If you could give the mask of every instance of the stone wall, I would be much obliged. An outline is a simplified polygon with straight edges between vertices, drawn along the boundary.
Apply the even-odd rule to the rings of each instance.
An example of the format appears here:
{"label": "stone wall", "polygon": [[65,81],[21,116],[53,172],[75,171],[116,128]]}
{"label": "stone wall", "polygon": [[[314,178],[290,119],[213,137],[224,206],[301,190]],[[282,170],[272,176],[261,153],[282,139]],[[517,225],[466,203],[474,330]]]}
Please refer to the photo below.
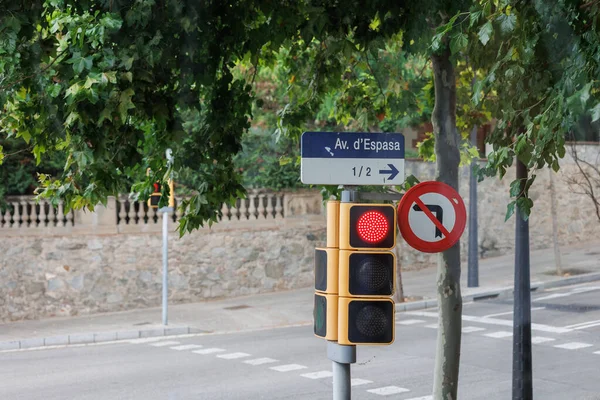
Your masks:
{"label": "stone wall", "polygon": [[[37,216],[19,216],[18,220],[29,219],[28,223],[0,224],[0,320],[31,319],[58,315],[65,316],[146,307],[159,306],[161,299],[162,240],[160,219],[137,218],[141,211],[126,210],[122,199],[118,202],[113,199],[106,208],[99,208],[96,213],[74,213],[68,224],[30,223],[50,218]],[[313,253],[315,247],[325,245],[325,221],[319,191],[304,191],[273,196],[256,193],[245,204],[239,203],[237,209],[225,209],[226,219],[210,228],[203,228],[180,239],[175,231],[176,223],[170,222],[169,253],[170,302],[190,302],[213,298],[242,295],[311,286],[313,281]],[[503,180],[487,179],[478,185],[479,235],[479,253],[482,258],[511,253],[514,241],[514,217],[505,223],[506,205],[509,201],[508,187],[514,176],[514,167]],[[600,233],[600,225],[590,200],[569,187],[566,180],[578,172],[567,156],[555,178],[559,212],[559,242],[564,245],[596,238]],[[530,221],[531,248],[546,248],[551,246],[552,230],[548,186],[549,170],[541,170],[531,191],[535,204]],[[436,265],[437,255],[416,252],[399,239],[398,243],[403,269],[414,269]],[[424,180],[435,178],[435,165],[416,161],[406,161],[406,172]],[[469,178],[468,166],[461,169],[460,192],[468,206]],[[597,155],[598,146],[582,147],[583,154],[591,160]],[[466,256],[468,235],[466,231],[461,240],[463,256]],[[2,221],[8,220],[5,212]]]}

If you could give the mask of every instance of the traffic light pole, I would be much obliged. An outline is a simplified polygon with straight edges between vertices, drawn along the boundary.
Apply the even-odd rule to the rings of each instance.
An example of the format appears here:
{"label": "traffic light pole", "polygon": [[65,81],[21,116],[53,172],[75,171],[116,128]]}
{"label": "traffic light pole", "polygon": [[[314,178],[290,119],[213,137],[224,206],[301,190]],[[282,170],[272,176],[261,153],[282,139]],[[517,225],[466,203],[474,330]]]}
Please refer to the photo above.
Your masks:
{"label": "traffic light pole", "polygon": [[173,210],[172,208],[168,207],[163,207],[160,211],[162,214],[162,219],[163,223],[162,228],[162,236],[163,240],[162,253],[163,268],[162,275],[162,322],[164,326],[168,325],[168,220],[169,212]]}
{"label": "traffic light pole", "polygon": [[[356,345],[341,345],[336,342],[328,341],[327,348],[327,352],[328,358],[332,361],[333,383],[333,400],[351,400],[351,364],[356,362]],[[353,190],[342,190],[341,203],[352,203],[358,200],[357,192]]]}
{"label": "traffic light pole", "polygon": [[332,360],[333,382],[333,400],[351,400],[351,364],[356,362],[356,345],[341,345],[336,342],[328,341],[327,344],[327,355],[330,360]]}

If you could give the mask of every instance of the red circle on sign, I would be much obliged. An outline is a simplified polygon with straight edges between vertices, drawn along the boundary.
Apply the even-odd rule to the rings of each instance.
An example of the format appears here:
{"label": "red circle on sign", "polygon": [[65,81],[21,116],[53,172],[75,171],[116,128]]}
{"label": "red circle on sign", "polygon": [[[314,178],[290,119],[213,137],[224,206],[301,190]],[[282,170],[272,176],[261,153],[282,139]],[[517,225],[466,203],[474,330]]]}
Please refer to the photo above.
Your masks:
{"label": "red circle on sign", "polygon": [[[430,253],[441,252],[450,248],[457,242],[464,231],[466,224],[466,209],[463,201],[459,194],[450,185],[435,181],[429,181],[420,183],[408,190],[402,197],[397,209],[398,221],[399,230],[406,242],[412,247],[420,251]],[[455,218],[455,222],[450,232],[443,226],[423,204],[420,197],[429,193],[436,193],[447,198],[454,208]],[[443,238],[437,241],[427,241],[420,238],[415,234],[409,223],[409,213],[414,204],[415,204],[425,212],[426,216],[430,219],[437,229],[441,230]]]}
{"label": "red circle on sign", "polygon": [[384,214],[377,211],[369,211],[360,216],[357,222],[357,232],[361,239],[370,243],[377,243],[384,239],[389,231],[388,222]]}

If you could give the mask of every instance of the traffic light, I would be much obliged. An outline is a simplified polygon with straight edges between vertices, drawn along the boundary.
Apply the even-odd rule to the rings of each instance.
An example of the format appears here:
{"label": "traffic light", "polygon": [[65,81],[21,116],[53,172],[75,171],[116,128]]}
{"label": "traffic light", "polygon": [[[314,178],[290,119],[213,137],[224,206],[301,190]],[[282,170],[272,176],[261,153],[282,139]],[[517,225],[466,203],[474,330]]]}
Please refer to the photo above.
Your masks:
{"label": "traffic light", "polygon": [[394,324],[395,310],[394,303],[391,297],[395,291],[396,262],[395,255],[389,250],[396,246],[396,211],[394,206],[383,204],[369,204],[341,203],[340,208],[339,242],[338,321],[338,343],[346,345],[357,344],[391,344],[394,340],[395,328]]}
{"label": "traffic light", "polygon": [[148,200],[148,206],[151,208],[158,208],[159,203],[161,196],[161,192],[160,183],[156,181],[153,185],[153,192]]}

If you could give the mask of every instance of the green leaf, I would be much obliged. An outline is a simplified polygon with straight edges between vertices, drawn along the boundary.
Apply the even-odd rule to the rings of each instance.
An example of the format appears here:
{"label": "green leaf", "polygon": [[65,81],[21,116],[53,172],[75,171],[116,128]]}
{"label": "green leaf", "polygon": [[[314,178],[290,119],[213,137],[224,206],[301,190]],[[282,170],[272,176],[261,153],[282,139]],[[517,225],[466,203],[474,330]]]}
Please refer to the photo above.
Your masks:
{"label": "green leaf", "polygon": [[468,42],[468,38],[467,37],[464,33],[460,32],[459,32],[451,38],[450,45],[451,53],[454,54],[458,53],[461,50],[467,47]]}
{"label": "green leaf", "polygon": [[74,111],[70,113],[64,123],[66,127],[68,127],[72,125],[75,121],[79,119],[80,115],[76,112]]}
{"label": "green leaf", "polygon": [[24,141],[28,144],[29,144],[31,139],[31,135],[29,131],[30,130],[22,130],[24,131],[20,131],[18,135],[19,137],[23,138]]}
{"label": "green leaf", "polygon": [[515,180],[511,182],[510,187],[510,196],[513,197],[518,197],[521,192],[521,181],[519,180]]}
{"label": "green leaf", "polygon": [[470,24],[469,22],[469,27],[473,27],[479,20],[483,14],[483,11],[474,11],[476,12],[472,12],[469,14],[469,18]]}
{"label": "green leaf", "polygon": [[135,93],[133,89],[129,88],[121,92],[119,103],[119,107],[118,107],[122,123],[124,122],[127,116],[127,111],[136,107],[131,100],[131,99]]}
{"label": "green leaf", "polygon": [[516,203],[514,200],[507,205],[507,210],[505,218],[505,222],[509,220],[512,215],[514,214],[515,210]]}
{"label": "green leaf", "polygon": [[481,27],[478,33],[478,37],[480,41],[484,46],[488,43],[493,32],[493,26],[491,22],[492,21],[489,21]]}
{"label": "green leaf", "polygon": [[126,70],[130,70],[134,61],[134,57],[130,56],[126,56],[121,59],[121,66],[123,66]]}
{"label": "green leaf", "polygon": [[595,107],[591,109],[590,114],[591,112],[592,122],[598,121],[600,118],[600,103],[598,103]]}
{"label": "green leaf", "polygon": [[39,145],[35,145],[33,149],[33,153],[35,157],[36,161],[36,165],[38,165],[41,163],[42,159],[42,154],[45,153],[46,149],[43,145],[37,144]]}
{"label": "green leaf", "polygon": [[113,83],[113,84],[117,82],[116,73],[116,71],[110,71],[102,73],[101,78],[101,82],[104,83],[109,83],[107,82]]}
{"label": "green leaf", "polygon": [[59,84],[56,84],[52,85],[47,88],[47,92],[52,98],[56,98],[60,93],[61,89],[61,85]]}
{"label": "green leaf", "polygon": [[3,147],[4,146],[0,145],[0,165],[4,164],[3,163],[4,157]]}
{"label": "green leaf", "polygon": [[513,13],[509,15],[503,14],[499,16],[498,15],[497,21],[499,21],[500,25],[500,29],[502,33],[509,33],[513,31],[516,24],[516,17]]}

